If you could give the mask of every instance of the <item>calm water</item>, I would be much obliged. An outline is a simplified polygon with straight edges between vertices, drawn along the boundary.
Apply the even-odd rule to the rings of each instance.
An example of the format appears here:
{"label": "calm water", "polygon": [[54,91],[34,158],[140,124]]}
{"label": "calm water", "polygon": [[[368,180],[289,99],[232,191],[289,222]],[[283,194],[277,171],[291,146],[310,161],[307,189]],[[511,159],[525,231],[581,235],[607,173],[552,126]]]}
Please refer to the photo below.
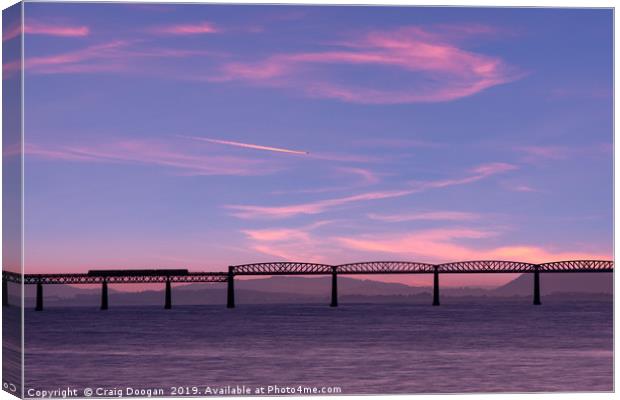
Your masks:
{"label": "calm water", "polygon": [[433,306],[425,305],[346,305],[335,309],[318,305],[243,305],[231,311],[220,306],[185,306],[166,311],[158,307],[117,307],[104,312],[84,308],[48,309],[41,313],[26,312],[26,388],[51,390],[59,387],[164,388],[167,396],[172,386],[220,387],[227,385],[340,387],[344,394],[535,391],[612,391],[612,302],[594,302],[545,304],[541,307],[490,300],[486,303]]}

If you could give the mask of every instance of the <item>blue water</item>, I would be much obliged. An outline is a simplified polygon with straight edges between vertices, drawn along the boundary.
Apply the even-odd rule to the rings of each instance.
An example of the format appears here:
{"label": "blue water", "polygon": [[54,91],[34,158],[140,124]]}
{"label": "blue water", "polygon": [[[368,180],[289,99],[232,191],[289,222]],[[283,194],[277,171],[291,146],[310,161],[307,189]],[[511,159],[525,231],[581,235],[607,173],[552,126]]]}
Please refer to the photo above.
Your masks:
{"label": "blue water", "polygon": [[296,387],[300,385],[315,387],[340,387],[343,394],[470,392],[613,391],[612,368],[612,302],[559,302],[536,307],[526,303],[490,300],[485,303],[458,304],[433,307],[428,305],[350,304],[335,309],[320,305],[242,305],[233,310],[218,306],[180,306],[168,311],[158,307],[117,307],[104,312],[86,308],[50,308],[42,312],[26,311],[25,388],[52,390],[61,387],[82,388],[163,388],[167,396],[172,386],[219,387],[229,385]]}

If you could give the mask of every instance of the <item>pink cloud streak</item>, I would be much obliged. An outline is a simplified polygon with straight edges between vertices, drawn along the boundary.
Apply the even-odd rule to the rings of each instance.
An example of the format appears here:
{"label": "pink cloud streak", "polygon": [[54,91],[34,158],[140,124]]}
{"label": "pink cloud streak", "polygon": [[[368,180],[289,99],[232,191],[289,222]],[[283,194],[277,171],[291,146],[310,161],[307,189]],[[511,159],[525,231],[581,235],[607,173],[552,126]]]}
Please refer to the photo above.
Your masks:
{"label": "pink cloud streak", "polygon": [[[342,50],[333,50],[313,52],[276,54],[255,62],[236,62],[223,65],[221,74],[210,80],[217,81],[244,81],[260,86],[268,86],[301,90],[306,96],[329,98],[358,103],[381,104],[449,101],[472,95],[491,87],[518,79],[519,75],[498,58],[470,52],[459,48],[442,36],[418,27],[407,27],[395,31],[383,32],[370,32],[357,39],[338,43]],[[334,64],[385,67],[394,68],[417,78],[422,82],[398,89],[373,88],[338,82],[333,78],[325,77],[329,71],[324,67]]]}
{"label": "pink cloud streak", "polygon": [[377,191],[337,198],[323,200],[295,205],[277,206],[233,205],[224,206],[231,211],[231,215],[243,219],[264,218],[270,219],[286,218],[306,214],[319,214],[336,207],[358,202],[401,197],[431,189],[472,183],[493,175],[503,173],[515,169],[514,165],[503,163],[491,163],[478,166],[472,169],[469,176],[462,178],[420,182],[413,182],[410,187],[399,190]]}
{"label": "pink cloud streak", "polygon": [[325,252],[326,248],[320,239],[311,232],[334,221],[322,220],[309,225],[297,228],[274,228],[247,230],[242,231],[250,242],[250,247],[260,253],[283,260],[292,261],[303,259],[309,262],[327,262],[328,256]]}
{"label": "pink cloud streak", "polygon": [[482,217],[478,214],[474,213],[451,211],[433,211],[431,212],[408,213],[402,214],[377,214],[371,213],[367,215],[371,219],[386,222],[426,221],[467,221],[476,220]]}
{"label": "pink cloud streak", "polygon": [[105,143],[94,146],[75,145],[71,146],[49,146],[45,147],[26,143],[25,150],[26,154],[37,158],[56,161],[69,161],[147,165],[170,168],[177,174],[190,176],[203,175],[241,175],[246,176],[266,174],[276,171],[276,167],[261,160],[193,153],[189,150],[162,142],[141,140],[120,140],[120,141]]}
{"label": "pink cloud streak", "polygon": [[571,153],[569,149],[565,147],[561,146],[525,146],[521,147],[517,147],[517,151],[522,153],[526,155],[530,160],[541,159],[545,159],[558,160],[567,158]]}
{"label": "pink cloud streak", "polygon": [[[84,37],[90,35],[90,29],[86,26],[62,25],[44,22],[36,20],[27,19],[23,31],[27,34],[38,35],[42,35],[62,37]],[[22,32],[22,26],[20,24],[9,27],[3,35],[3,41],[7,41],[19,36]]]}
{"label": "pink cloud streak", "polygon": [[45,23],[37,21],[26,22],[25,29],[26,34],[31,34],[55,36],[68,37],[84,37],[90,35],[90,29],[86,26],[77,26],[57,25]]}
{"label": "pink cloud streak", "polygon": [[[30,57],[25,60],[25,68],[27,72],[38,74],[79,73],[110,72],[127,72],[131,71],[143,73],[151,67],[141,67],[137,60],[156,58],[182,58],[203,55],[213,55],[209,52],[200,50],[188,50],[169,48],[148,47],[140,48],[137,45],[140,41],[114,40],[84,47],[80,49],[58,54]],[[20,64],[15,65],[3,66],[5,71],[12,72],[20,68]]]}
{"label": "pink cloud streak", "polygon": [[360,177],[363,183],[369,185],[375,184],[380,182],[379,176],[374,172],[367,169],[356,167],[341,167],[336,170],[349,174],[352,174]]}
{"label": "pink cloud streak", "polygon": [[205,22],[172,25],[157,27],[149,29],[149,32],[156,34],[167,35],[195,35],[216,33],[220,31],[214,24],[205,21]]}

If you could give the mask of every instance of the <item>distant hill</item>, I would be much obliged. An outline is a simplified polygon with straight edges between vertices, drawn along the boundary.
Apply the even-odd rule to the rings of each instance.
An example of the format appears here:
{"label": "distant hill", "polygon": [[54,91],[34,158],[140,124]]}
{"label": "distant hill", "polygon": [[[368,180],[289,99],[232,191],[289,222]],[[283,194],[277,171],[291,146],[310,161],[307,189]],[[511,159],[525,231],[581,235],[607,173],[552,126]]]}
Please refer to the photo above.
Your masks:
{"label": "distant hill", "polygon": [[[541,273],[540,280],[541,295],[546,295],[562,293],[580,293],[613,294],[613,275],[609,273]],[[533,289],[533,274],[522,274],[517,278],[510,282],[492,291],[491,295],[502,296],[528,296],[532,295]]]}
{"label": "distant hill", "polygon": [[[240,304],[265,303],[329,303],[331,290],[331,277],[320,277],[314,278],[291,276],[274,276],[260,279],[236,279],[235,284],[236,301]],[[339,300],[343,303],[349,302],[402,303],[427,303],[431,301],[432,287],[426,286],[411,286],[403,284],[345,277],[338,277]],[[609,296],[613,291],[613,281],[611,273],[552,274],[541,274],[541,291],[543,296],[552,294],[571,293],[579,293],[587,295],[603,294]],[[507,284],[495,289],[441,287],[441,298],[450,298],[455,301],[481,297],[520,297],[532,295],[533,275],[525,273]],[[45,304],[51,306],[79,306],[98,307],[102,289],[97,286],[78,287],[65,285],[44,285]],[[195,283],[186,285],[173,287],[173,304],[181,305],[198,304],[226,304],[226,284]],[[109,295],[110,306],[119,305],[154,305],[163,303],[163,289],[160,284],[157,289],[138,292],[127,292],[115,290],[115,285],[111,285]],[[35,285],[27,285],[26,290],[26,306],[34,306]],[[10,303],[17,304],[19,286],[9,285]]]}

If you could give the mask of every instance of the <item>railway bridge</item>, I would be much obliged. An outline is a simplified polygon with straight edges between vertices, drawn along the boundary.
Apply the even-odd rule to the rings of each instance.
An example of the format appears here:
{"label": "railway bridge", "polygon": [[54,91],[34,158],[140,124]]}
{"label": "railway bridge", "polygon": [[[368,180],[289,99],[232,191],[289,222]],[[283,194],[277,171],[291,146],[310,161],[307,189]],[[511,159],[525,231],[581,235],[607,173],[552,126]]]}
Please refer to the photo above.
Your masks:
{"label": "railway bridge", "polygon": [[464,261],[438,264],[404,261],[380,261],[364,262],[336,265],[296,262],[278,262],[246,264],[230,266],[227,272],[191,272],[186,269],[91,270],[86,273],[46,274],[20,274],[3,270],[3,306],[10,306],[7,289],[9,282],[27,285],[36,285],[36,303],[35,310],[42,311],[44,302],[43,285],[60,284],[78,285],[93,284],[101,284],[101,310],[108,310],[108,284],[155,283],[165,283],[164,309],[172,309],[172,283],[227,283],[227,308],[235,308],[235,298],[234,283],[237,276],[313,275],[324,275],[331,276],[331,307],[338,307],[338,275],[433,274],[433,292],[432,305],[440,306],[440,293],[439,278],[441,274],[472,274],[527,273],[533,274],[533,305],[541,305],[540,282],[540,274],[555,273],[572,273],[613,272],[614,262],[607,260],[568,260],[537,264],[514,261],[482,260],[479,261]]}

